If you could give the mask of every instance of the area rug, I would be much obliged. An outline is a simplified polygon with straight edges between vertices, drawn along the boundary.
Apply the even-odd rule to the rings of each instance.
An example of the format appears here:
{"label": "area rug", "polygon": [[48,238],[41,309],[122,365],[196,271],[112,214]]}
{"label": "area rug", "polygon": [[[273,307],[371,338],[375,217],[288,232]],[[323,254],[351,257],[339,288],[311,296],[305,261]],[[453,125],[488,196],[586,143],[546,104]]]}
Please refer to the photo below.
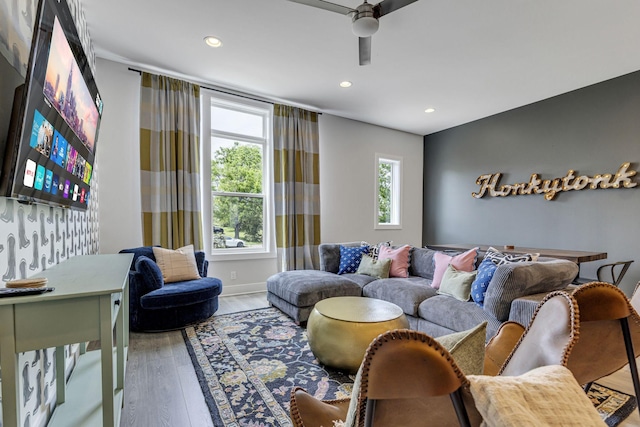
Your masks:
{"label": "area rug", "polygon": [[[212,317],[208,321],[183,329],[183,335],[215,427],[288,427],[292,425],[289,416],[289,399],[291,388],[300,386],[319,399],[337,399],[350,397],[354,377],[339,371],[325,368],[318,363],[309,348],[305,329],[299,327],[287,316],[274,307]],[[588,394],[608,426],[615,427],[634,410],[637,404],[635,397],[595,384]]]}

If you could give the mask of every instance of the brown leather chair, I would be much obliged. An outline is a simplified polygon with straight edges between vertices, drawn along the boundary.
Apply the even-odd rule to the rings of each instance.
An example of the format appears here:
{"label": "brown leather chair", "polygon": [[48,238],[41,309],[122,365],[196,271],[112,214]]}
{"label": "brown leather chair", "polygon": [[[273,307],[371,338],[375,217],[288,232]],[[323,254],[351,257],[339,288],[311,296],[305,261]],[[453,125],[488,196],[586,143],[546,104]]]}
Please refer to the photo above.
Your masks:
{"label": "brown leather chair", "polygon": [[[354,385],[355,425],[359,427],[400,425],[407,426],[461,426],[480,425],[481,419],[467,393],[466,402],[461,390],[468,382],[453,360],[448,351],[432,338],[424,333],[402,329],[382,334],[374,340],[368,349]],[[319,401],[300,388],[294,388],[291,397],[291,418],[295,427],[332,427],[334,420],[346,420],[349,399],[337,401]],[[468,415],[464,403],[471,405],[474,410]]]}
{"label": "brown leather chair", "polygon": [[[488,343],[485,356],[485,374],[491,374],[502,359],[506,361],[499,371],[499,375],[519,375],[536,367],[550,364],[558,360],[571,371],[581,385],[588,391],[593,382],[617,371],[629,363],[633,383],[636,397],[640,397],[640,384],[635,358],[640,355],[640,317],[625,294],[612,284],[601,282],[594,282],[577,287],[570,296],[560,291],[548,295],[539,306],[529,327],[518,340],[519,326],[507,324],[500,328],[497,335]],[[564,294],[567,304],[560,304],[554,294]],[[636,292],[632,300],[640,304],[640,294]],[[550,297],[557,300],[554,304],[544,304]],[[513,346],[513,351],[505,357],[509,346]]]}
{"label": "brown leather chair", "polygon": [[569,355],[567,366],[572,372],[580,384],[587,385],[586,390],[593,381],[616,372],[628,363],[630,369],[636,397],[640,398],[640,384],[636,362],[636,357],[640,356],[640,317],[625,294],[618,288],[608,283],[600,282],[594,282],[578,287],[572,295],[578,303],[580,323],[580,337]]}

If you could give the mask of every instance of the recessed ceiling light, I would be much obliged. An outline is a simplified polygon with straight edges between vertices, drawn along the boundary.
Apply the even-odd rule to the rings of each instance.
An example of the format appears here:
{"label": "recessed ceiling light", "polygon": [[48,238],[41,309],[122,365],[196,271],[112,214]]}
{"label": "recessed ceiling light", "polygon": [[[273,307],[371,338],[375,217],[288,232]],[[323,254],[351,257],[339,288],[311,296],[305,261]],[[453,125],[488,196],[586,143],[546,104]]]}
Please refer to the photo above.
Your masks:
{"label": "recessed ceiling light", "polygon": [[343,88],[347,88],[352,86],[352,83],[349,81],[343,81],[338,85]]}
{"label": "recessed ceiling light", "polygon": [[222,46],[222,41],[218,38],[214,36],[208,36],[203,39],[208,46],[216,48]]}
{"label": "recessed ceiling light", "polygon": [[435,108],[427,108],[426,110],[425,108],[425,113],[430,113],[435,112]]}

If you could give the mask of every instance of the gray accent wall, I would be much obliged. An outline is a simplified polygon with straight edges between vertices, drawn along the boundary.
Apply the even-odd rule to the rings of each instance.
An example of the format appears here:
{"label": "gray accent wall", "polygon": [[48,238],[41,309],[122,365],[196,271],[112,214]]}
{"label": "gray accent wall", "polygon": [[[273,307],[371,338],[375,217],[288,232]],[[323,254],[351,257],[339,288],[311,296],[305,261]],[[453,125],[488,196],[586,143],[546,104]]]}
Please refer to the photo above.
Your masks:
{"label": "gray accent wall", "polygon": [[[548,201],[542,195],[472,198],[471,193],[479,190],[476,180],[480,175],[501,172],[500,184],[528,182],[531,174],[538,173],[543,180],[564,177],[569,169],[575,170],[577,175],[615,174],[622,163],[631,161],[631,170],[640,169],[640,71],[630,74],[430,135],[424,136],[424,175],[423,244],[470,243],[532,247],[609,252],[608,261],[636,260],[620,286],[629,296],[640,279],[640,188],[583,190],[558,193],[554,200]],[[582,263],[581,276],[595,277],[597,267],[606,261]],[[633,180],[640,183],[640,175]]]}

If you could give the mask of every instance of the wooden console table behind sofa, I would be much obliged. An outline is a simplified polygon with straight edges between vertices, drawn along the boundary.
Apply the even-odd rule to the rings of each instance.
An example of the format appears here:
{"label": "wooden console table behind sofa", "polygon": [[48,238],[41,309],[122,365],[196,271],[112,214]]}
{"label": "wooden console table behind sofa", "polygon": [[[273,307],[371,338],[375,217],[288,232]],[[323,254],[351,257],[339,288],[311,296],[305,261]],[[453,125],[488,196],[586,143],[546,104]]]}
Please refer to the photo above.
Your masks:
{"label": "wooden console table behind sofa", "polygon": [[[584,262],[606,259],[608,255],[606,252],[595,252],[568,250],[537,248],[514,247],[513,249],[504,249],[504,246],[492,246],[503,253],[514,254],[539,253],[541,257],[546,257],[570,260],[579,265]],[[475,247],[479,247],[479,251],[486,252],[490,246],[486,245],[462,244],[441,244],[439,245],[427,245],[428,248],[441,251],[450,250],[466,251]]]}

